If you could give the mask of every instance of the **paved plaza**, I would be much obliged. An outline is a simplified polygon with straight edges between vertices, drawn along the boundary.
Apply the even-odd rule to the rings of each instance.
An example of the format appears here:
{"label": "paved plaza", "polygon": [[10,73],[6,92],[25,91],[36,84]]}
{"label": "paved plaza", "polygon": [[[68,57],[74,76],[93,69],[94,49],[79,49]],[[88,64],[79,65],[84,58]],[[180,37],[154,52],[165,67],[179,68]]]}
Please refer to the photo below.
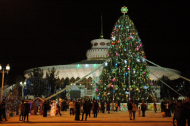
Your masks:
{"label": "paved plaza", "polygon": [[[48,112],[48,117],[44,117],[41,115],[30,115],[29,118],[29,122],[27,122],[19,121],[19,117],[17,116],[8,118],[8,121],[4,122],[6,121],[1,122],[1,124],[10,126],[12,125],[16,126],[17,125],[41,125],[39,126],[45,125],[47,126],[52,124],[56,126],[61,125],[92,125],[96,126],[103,125],[125,125],[130,123],[131,125],[129,126],[141,125],[152,126],[152,125],[157,126],[165,125],[170,126],[172,126],[172,117],[163,117],[161,116],[161,112],[154,113],[153,111],[146,111],[145,116],[147,117],[138,117],[137,111],[135,120],[131,120],[129,119],[129,115],[127,111],[112,112],[109,114],[107,114],[107,112],[104,114],[99,112],[97,118],[93,118],[93,114],[92,113],[90,119],[88,116],[87,121],[75,121],[74,118],[76,116],[71,115],[70,117],[69,111],[63,112],[64,111],[61,112],[62,116],[50,116]],[[80,118],[82,118],[81,116],[80,114]]]}

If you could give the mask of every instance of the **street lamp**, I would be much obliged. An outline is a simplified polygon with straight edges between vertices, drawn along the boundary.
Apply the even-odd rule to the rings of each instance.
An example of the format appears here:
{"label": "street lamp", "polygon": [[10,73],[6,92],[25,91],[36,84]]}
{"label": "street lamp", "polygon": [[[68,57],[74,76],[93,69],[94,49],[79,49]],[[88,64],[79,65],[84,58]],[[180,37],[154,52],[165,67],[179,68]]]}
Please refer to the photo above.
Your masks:
{"label": "street lamp", "polygon": [[5,72],[4,67],[2,71],[2,67],[0,63],[0,73],[2,73],[2,82],[1,95],[1,100],[2,102],[3,91],[4,77],[4,73],[7,73],[8,75],[8,72],[10,69],[9,63],[8,65],[7,63],[6,70]]}
{"label": "street lamp", "polygon": [[22,87],[22,98],[24,95],[23,93],[24,87],[26,84],[26,82],[22,83],[21,81],[20,84]]}

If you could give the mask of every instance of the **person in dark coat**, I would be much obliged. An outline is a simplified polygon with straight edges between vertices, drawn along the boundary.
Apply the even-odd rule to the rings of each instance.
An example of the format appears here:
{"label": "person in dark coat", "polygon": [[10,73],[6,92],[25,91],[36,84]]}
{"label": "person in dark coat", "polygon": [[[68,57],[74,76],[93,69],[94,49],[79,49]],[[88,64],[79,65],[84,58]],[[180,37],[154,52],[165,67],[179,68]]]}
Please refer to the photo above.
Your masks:
{"label": "person in dark coat", "polygon": [[58,103],[57,105],[57,109],[58,113],[56,111],[56,114],[59,114],[61,116],[62,116],[60,112],[60,107]]}
{"label": "person in dark coat", "polygon": [[0,121],[3,121],[1,117],[2,117],[2,113],[3,109],[1,102],[0,103]]}
{"label": "person in dark coat", "polygon": [[43,108],[43,117],[47,117],[47,111],[49,107],[49,106],[48,102],[45,100],[44,99]]}
{"label": "person in dark coat", "polygon": [[145,103],[144,102],[143,100],[141,106],[142,113],[142,117],[145,117],[145,112],[147,107]]}
{"label": "person in dark coat", "polygon": [[24,104],[24,100],[22,100],[22,102],[20,106],[20,110],[21,112],[19,116],[19,121],[21,121],[21,115],[22,117],[22,121],[23,121],[25,109]]}
{"label": "person in dark coat", "polygon": [[67,109],[66,101],[64,99],[63,104],[63,111],[66,111]]}
{"label": "person in dark coat", "polygon": [[169,117],[171,117],[171,112],[170,111],[171,107],[169,106],[171,106],[167,100],[166,104],[166,108],[165,111],[166,115],[164,116]]}
{"label": "person in dark coat", "polygon": [[25,107],[25,111],[24,122],[25,120],[26,115],[27,117],[27,122],[28,120],[29,122],[28,117],[30,110],[30,104],[28,103],[28,99],[24,105]]}
{"label": "person in dark coat", "polygon": [[185,110],[185,105],[184,107],[181,100],[178,100],[177,102],[177,106],[176,106],[174,115],[173,120],[173,125],[174,123],[175,118],[177,121],[177,126],[185,126],[186,124],[186,120],[185,115],[186,111]]}
{"label": "person in dark coat", "polygon": [[172,101],[172,103],[171,107],[172,113],[174,113],[176,105],[175,101]]}
{"label": "person in dark coat", "polygon": [[78,121],[80,121],[80,104],[77,100],[76,104],[75,108],[76,108],[75,120]]}
{"label": "person in dark coat", "polygon": [[63,100],[61,103],[61,111],[64,111],[63,104]]}
{"label": "person in dark coat", "polygon": [[154,102],[154,108],[155,114],[157,110],[156,103],[156,102]]}
{"label": "person in dark coat", "polygon": [[161,104],[161,112],[165,112],[165,108],[166,108],[164,99]]}
{"label": "person in dark coat", "polygon": [[92,106],[92,104],[90,100],[88,100],[89,105],[89,109],[88,112],[90,118],[90,116]]}
{"label": "person in dark coat", "polygon": [[105,104],[104,100],[102,100],[101,105],[101,109],[103,114],[105,109]]}
{"label": "person in dark coat", "polygon": [[106,109],[108,112],[109,115],[110,113],[110,102],[108,100],[107,104]]}
{"label": "person in dark coat", "polygon": [[94,103],[94,117],[97,117],[97,111],[99,107],[97,100],[95,100]]}
{"label": "person in dark coat", "polygon": [[5,121],[9,121],[6,119],[5,108],[5,100],[4,98],[1,104],[3,109],[2,110],[2,115],[4,116],[5,120]]}
{"label": "person in dark coat", "polygon": [[130,101],[128,105],[128,109],[130,120],[132,120],[132,101]]}
{"label": "person in dark coat", "polygon": [[120,111],[120,99],[118,102],[118,111]]}
{"label": "person in dark coat", "polygon": [[89,103],[86,99],[83,105],[83,109],[82,120],[80,121],[83,121],[84,112],[86,115],[85,120],[86,122],[87,118],[90,106],[89,107]]}
{"label": "person in dark coat", "polygon": [[185,112],[185,118],[186,118],[188,122],[188,126],[190,126],[190,95],[187,96],[187,102],[183,105],[185,106],[185,110],[186,114]]}
{"label": "person in dark coat", "polygon": [[35,107],[34,112],[36,116],[38,112],[38,100],[34,101],[35,103]]}

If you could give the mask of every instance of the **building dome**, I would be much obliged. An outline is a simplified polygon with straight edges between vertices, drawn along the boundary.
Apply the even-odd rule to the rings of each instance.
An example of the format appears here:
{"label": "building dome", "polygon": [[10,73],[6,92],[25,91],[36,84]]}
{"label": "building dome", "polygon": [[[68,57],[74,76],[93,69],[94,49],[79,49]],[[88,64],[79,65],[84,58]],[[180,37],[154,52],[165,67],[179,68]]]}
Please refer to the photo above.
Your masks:
{"label": "building dome", "polygon": [[110,40],[108,39],[95,39],[91,41],[92,47],[91,49],[87,50],[86,56],[87,58],[87,60],[96,59],[105,59],[106,55],[108,51],[108,47]]}

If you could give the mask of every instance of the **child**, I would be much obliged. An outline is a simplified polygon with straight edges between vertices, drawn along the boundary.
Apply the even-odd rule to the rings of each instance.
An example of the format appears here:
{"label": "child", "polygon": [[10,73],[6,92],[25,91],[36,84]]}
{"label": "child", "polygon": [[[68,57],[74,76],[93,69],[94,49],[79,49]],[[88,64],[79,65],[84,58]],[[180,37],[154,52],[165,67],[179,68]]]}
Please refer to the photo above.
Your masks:
{"label": "child", "polygon": [[140,118],[141,111],[140,106],[138,109],[138,115]]}

